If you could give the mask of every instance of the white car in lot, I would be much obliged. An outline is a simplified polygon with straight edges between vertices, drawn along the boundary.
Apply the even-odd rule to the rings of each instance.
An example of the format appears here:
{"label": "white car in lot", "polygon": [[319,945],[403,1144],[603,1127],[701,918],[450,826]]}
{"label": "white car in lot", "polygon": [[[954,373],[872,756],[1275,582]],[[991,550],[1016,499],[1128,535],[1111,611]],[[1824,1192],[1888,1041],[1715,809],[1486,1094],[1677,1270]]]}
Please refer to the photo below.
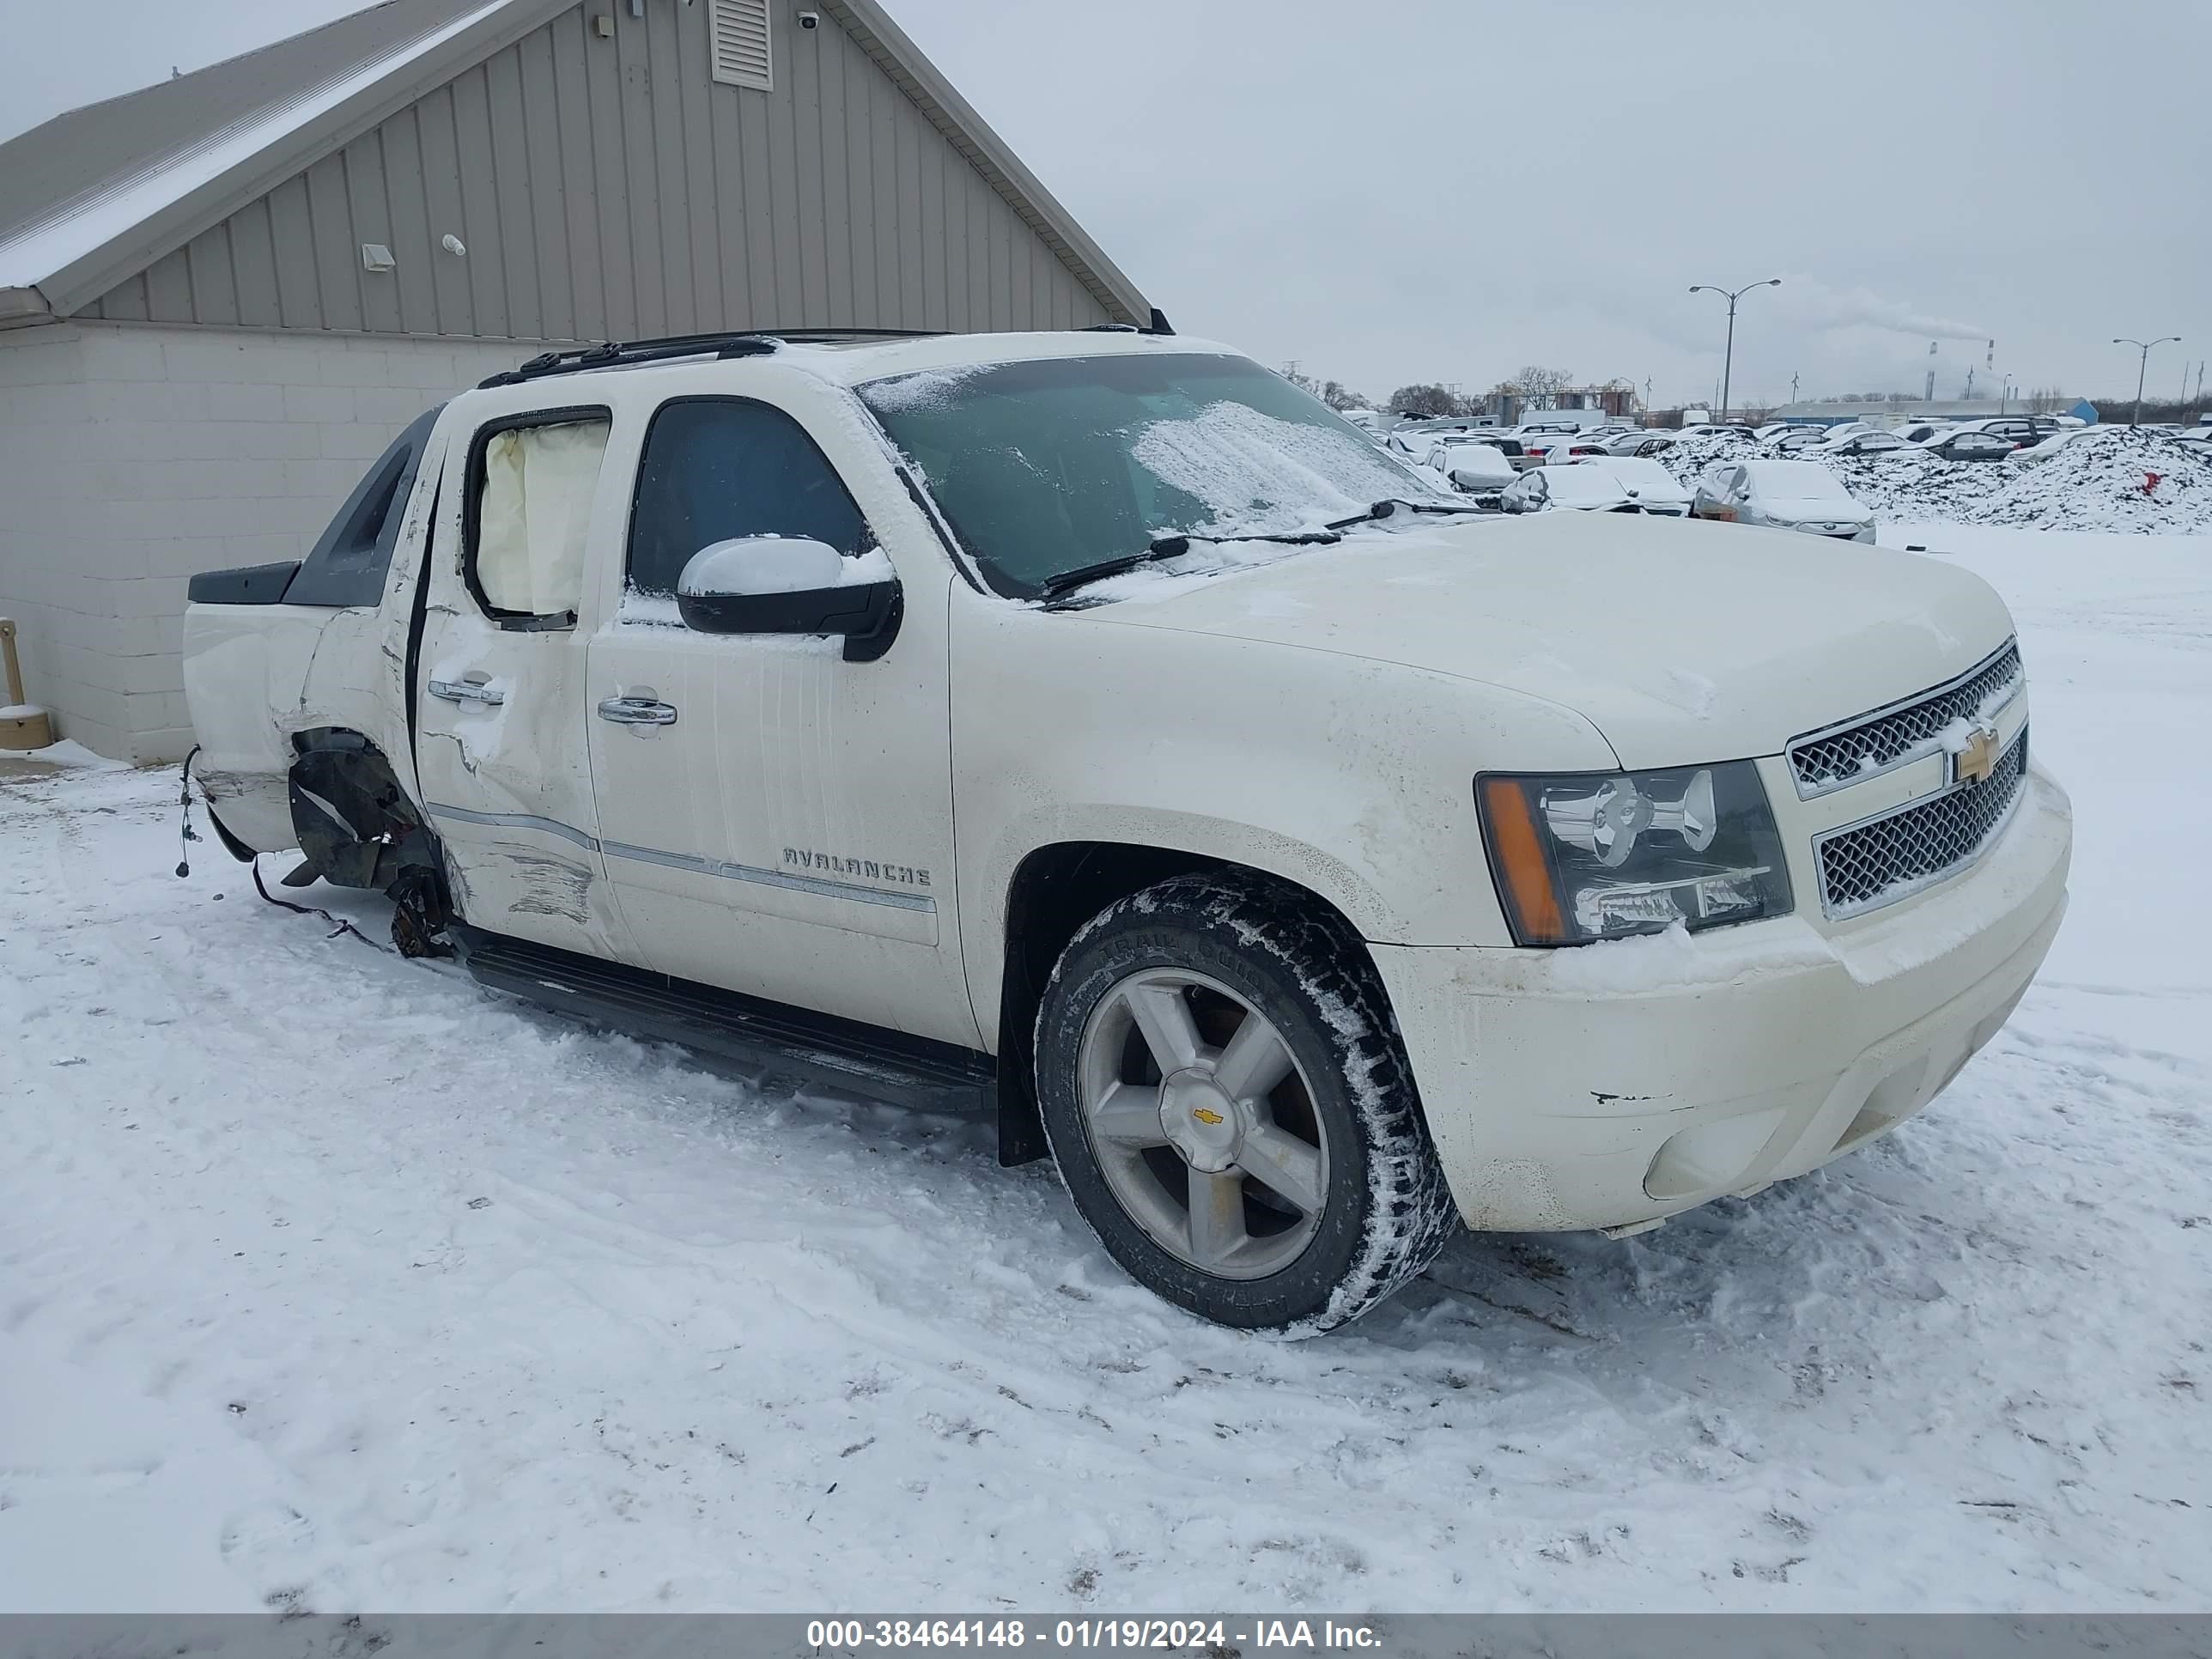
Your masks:
{"label": "white car in lot", "polygon": [[1607,455],[1585,459],[1574,464],[1577,467],[1589,467],[1607,474],[1619,485],[1628,499],[1645,512],[1663,516],[1686,517],[1691,511],[1692,492],[1659,462],[1648,459]]}
{"label": "white car in lot", "polygon": [[1692,513],[1697,518],[1792,531],[1866,544],[1875,541],[1873,511],[1853,498],[1836,474],[1815,461],[1788,459],[1760,459],[1746,462],[1720,463],[1710,470],[1693,494]]}
{"label": "white car in lot", "polygon": [[1510,514],[1560,512],[1631,513],[1641,510],[1626,489],[1610,473],[1585,461],[1546,465],[1524,472],[1500,498],[1499,507]]}
{"label": "white car in lot", "polygon": [[1519,474],[1509,456],[1491,443],[1470,438],[1447,440],[1432,447],[1428,463],[1453,489],[1480,497],[1498,495],[1512,485]]}
{"label": "white car in lot", "polygon": [[1396,428],[1384,439],[1384,447],[1414,465],[1427,465],[1437,444],[1459,440],[1476,434],[1494,432],[1496,428],[1462,420],[1434,420]]}
{"label": "white car in lot", "polygon": [[[1225,1325],[1304,1335],[1357,1317],[1421,1270],[1455,1230],[1629,1230],[1816,1168],[1910,1119],[1997,1032],[2040,963],[2064,909],[2070,821],[2063,792],[2028,763],[2028,694],[2006,605],[1981,580],[1938,560],[1598,513],[1497,520],[1443,496],[1304,392],[1227,349],[1157,335],[1066,332],[888,340],[751,334],[550,353],[427,413],[376,463],[306,560],[202,574],[183,624],[198,783],[235,855],[301,848],[303,878],[386,892],[409,954],[453,948],[483,982],[580,1016],[884,1099],[995,1110],[1003,1161],[1054,1157],[1074,1206],[1133,1279]],[[344,993],[307,981],[291,1012],[344,1042]],[[1547,489],[1607,482],[1596,466],[1545,471]]]}
{"label": "white car in lot", "polygon": [[1785,453],[1800,458],[1873,456],[1881,454],[1917,453],[1917,447],[1897,434],[1876,429],[1866,429],[1834,434],[1806,448],[1788,450]]}
{"label": "white car in lot", "polygon": [[1566,463],[1586,457],[1606,453],[1602,438],[1579,429],[1565,430],[1524,428],[1517,434],[1522,451],[1516,466],[1522,469]]}
{"label": "white car in lot", "polygon": [[1634,456],[1650,453],[1655,447],[1662,447],[1674,441],[1675,434],[1638,427],[1627,427],[1607,433],[1599,443],[1607,454],[1620,456]]}

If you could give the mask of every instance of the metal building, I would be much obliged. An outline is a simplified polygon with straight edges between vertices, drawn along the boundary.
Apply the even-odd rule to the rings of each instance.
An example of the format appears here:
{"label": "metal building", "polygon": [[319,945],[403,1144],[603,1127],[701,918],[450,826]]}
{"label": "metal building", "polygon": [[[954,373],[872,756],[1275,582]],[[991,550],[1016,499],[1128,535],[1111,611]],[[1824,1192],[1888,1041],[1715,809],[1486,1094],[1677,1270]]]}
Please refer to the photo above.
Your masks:
{"label": "metal building", "polygon": [[1007,331],[1146,321],[1149,302],[872,0],[392,0],[246,56],[60,117],[0,147],[0,611],[18,619],[31,697],[55,710],[64,736],[134,761],[174,758],[190,742],[177,659],[185,578],[200,568],[296,556],[389,439],[427,404],[548,344],[776,325]]}

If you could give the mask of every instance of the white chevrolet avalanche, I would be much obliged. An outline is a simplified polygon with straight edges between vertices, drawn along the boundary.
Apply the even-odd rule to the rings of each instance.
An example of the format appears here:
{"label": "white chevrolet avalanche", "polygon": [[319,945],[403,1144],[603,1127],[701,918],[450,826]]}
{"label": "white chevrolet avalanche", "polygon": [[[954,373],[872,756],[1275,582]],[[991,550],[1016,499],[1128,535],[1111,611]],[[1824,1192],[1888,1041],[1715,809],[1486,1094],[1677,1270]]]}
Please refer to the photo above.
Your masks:
{"label": "white chevrolet avalanche", "polygon": [[1422,1270],[1455,1229],[1627,1231],[1817,1168],[1911,1117],[1996,1033],[2038,969],[2064,911],[2070,813],[2062,789],[2028,763],[2028,696],[2007,608],[1982,580],[1936,561],[1801,535],[1624,515],[1474,514],[1292,386],[1224,348],[1127,331],[918,338],[729,336],[548,355],[426,414],[374,468],[305,560],[196,578],[185,634],[198,781],[234,854],[302,849],[294,876],[384,890],[410,952],[455,951],[480,979],[590,1019],[881,1098],[995,1109],[1004,1159],[1054,1157],[1075,1207],[1130,1275],[1182,1307],[1226,1325],[1305,1334],[1355,1318]]}

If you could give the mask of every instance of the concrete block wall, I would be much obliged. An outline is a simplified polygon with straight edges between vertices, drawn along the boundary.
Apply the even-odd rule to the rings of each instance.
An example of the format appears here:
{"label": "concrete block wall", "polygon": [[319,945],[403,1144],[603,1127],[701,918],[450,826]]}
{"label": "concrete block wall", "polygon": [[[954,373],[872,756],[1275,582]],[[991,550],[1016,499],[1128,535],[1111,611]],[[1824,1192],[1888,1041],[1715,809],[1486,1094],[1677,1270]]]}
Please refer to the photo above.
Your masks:
{"label": "concrete block wall", "polygon": [[59,732],[103,755],[138,763],[179,759],[191,744],[180,672],[181,621],[189,576],[204,569],[302,557],[373,459],[423,409],[539,350],[529,343],[249,331],[112,324],[63,324],[0,332],[0,613],[17,619],[28,697],[55,711]]}

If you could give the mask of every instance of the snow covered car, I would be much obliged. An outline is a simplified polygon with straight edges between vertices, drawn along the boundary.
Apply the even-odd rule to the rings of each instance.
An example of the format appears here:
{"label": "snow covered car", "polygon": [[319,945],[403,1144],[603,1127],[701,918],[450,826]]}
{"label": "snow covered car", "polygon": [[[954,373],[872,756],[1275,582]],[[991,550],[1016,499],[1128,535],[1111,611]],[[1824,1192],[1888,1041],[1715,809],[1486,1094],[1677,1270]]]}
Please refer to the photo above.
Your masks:
{"label": "snow covered car", "polygon": [[1580,433],[1544,432],[1522,435],[1522,456],[1516,465],[1523,469],[1567,463],[1607,453],[1600,441]]}
{"label": "snow covered car", "polygon": [[1507,513],[1517,514],[1553,512],[1640,512],[1632,496],[1611,473],[1583,463],[1562,463],[1528,471],[1500,496],[1499,506]]}
{"label": "snow covered car", "polygon": [[1865,544],[1875,541],[1873,512],[1852,497],[1835,473],[1814,460],[1764,459],[1739,463],[1722,463],[1711,470],[1693,494],[1692,514],[1697,518],[1794,531]]}
{"label": "snow covered car", "polygon": [[1453,489],[1478,496],[1497,496],[1513,483],[1518,474],[1510,457],[1498,447],[1486,441],[1449,440],[1433,446],[1428,465],[1443,477]]}
{"label": "snow covered car", "polygon": [[2015,454],[2028,455],[2045,443],[2063,442],[2063,434],[2054,434],[2027,450],[2018,449],[2010,436],[1970,428],[1939,433],[1917,448],[1938,459],[1954,461],[2002,461]]}
{"label": "snow covered car", "polygon": [[1976,432],[2006,440],[2014,450],[2024,449],[2043,441],[2063,429],[2057,417],[2046,416],[2013,416],[1973,419],[1955,423],[1948,429],[1951,434]]}
{"label": "snow covered car", "polygon": [[1487,437],[1498,429],[1464,420],[1438,419],[1403,426],[1393,430],[1385,440],[1384,447],[1413,464],[1426,465],[1431,459],[1437,444],[1479,434]]}
{"label": "snow covered car", "polygon": [[1692,493],[1659,462],[1648,459],[1607,455],[1588,458],[1574,465],[1598,469],[1612,478],[1629,500],[1645,512],[1665,516],[1686,517],[1690,511]]}
{"label": "snow covered car", "polygon": [[1886,431],[1869,430],[1850,433],[1814,444],[1809,449],[1790,450],[1784,453],[1809,458],[1859,457],[1911,451],[1916,447],[1899,436]]}
{"label": "snow covered car", "polygon": [[[1706,1200],[1809,1171],[1911,1118],[2004,1023],[2060,925],[2070,838],[2065,796],[2028,763],[2028,700],[2010,616],[1987,584],[1939,560],[1607,514],[1486,515],[1438,492],[1303,392],[1227,349],[1156,334],[1066,332],[902,339],[738,335],[546,354],[422,416],[375,465],[307,558],[198,576],[183,629],[198,783],[233,854],[303,849],[300,877],[386,893],[407,952],[453,949],[483,982],[598,1022],[885,1100],[995,1111],[1003,1161],[1054,1157],[1074,1206],[1129,1274],[1179,1306],[1231,1326],[1306,1334],[1353,1319],[1422,1270],[1455,1230],[1641,1229]],[[297,1011],[343,1037],[345,1005],[305,983]]]}
{"label": "snow covered car", "polygon": [[[1823,447],[1833,441],[1841,441],[1823,428],[1800,428],[1779,434],[1770,442],[1761,441],[1764,453],[1778,457],[1794,457]],[[1843,440],[1862,434],[1856,433],[1842,434]]]}

